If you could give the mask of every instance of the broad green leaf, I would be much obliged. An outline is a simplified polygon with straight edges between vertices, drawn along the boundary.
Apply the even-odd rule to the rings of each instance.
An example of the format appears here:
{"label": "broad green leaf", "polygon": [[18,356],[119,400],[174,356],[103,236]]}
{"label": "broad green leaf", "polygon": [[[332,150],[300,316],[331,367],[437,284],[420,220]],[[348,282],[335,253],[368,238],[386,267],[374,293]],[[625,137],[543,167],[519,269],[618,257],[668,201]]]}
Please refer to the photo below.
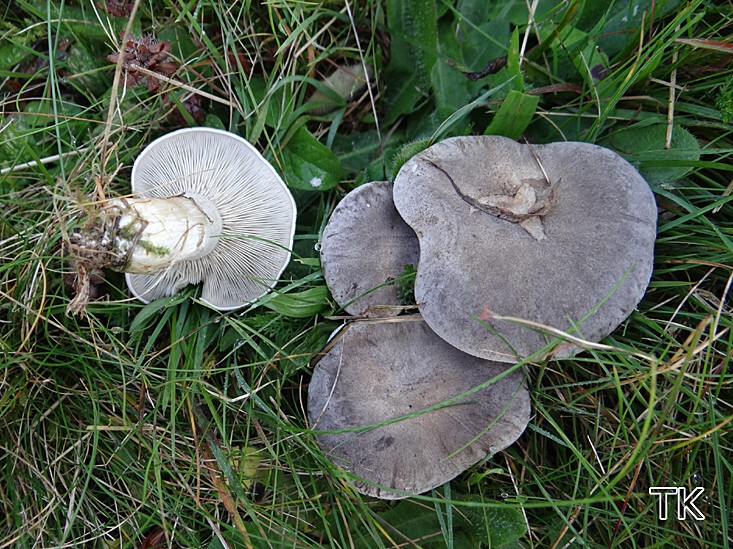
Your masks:
{"label": "broad green leaf", "polygon": [[380,144],[379,135],[374,131],[344,135],[339,133],[335,137],[332,148],[346,172],[359,172],[367,168],[374,158],[378,157],[380,150]]}
{"label": "broad green leaf", "polygon": [[508,507],[494,507],[485,509],[486,519],[488,524],[489,538],[491,543],[491,547],[500,547],[514,542],[520,539],[526,533],[526,524],[523,515],[518,508]]}
{"label": "broad green leaf", "polygon": [[457,10],[461,17],[469,21],[475,25],[478,25],[488,20],[489,18],[491,3],[485,0],[459,0],[457,4]]}
{"label": "broad green leaf", "polygon": [[40,128],[50,126],[56,123],[56,114],[61,119],[78,116],[82,110],[79,106],[67,101],[60,100],[55,104],[56,112],[54,112],[54,105],[48,101],[31,101],[27,104],[23,116],[26,124],[30,127]]}
{"label": "broad green leaf", "polygon": [[462,55],[468,71],[480,71],[491,61],[506,54],[506,46],[510,39],[509,26],[505,20],[491,20],[476,27],[467,25],[463,32],[464,38],[462,42]]}
{"label": "broad green leaf", "polygon": [[469,81],[459,68],[464,66],[461,48],[456,38],[456,30],[454,24],[441,24],[439,30],[439,48],[440,56],[433,65],[431,73],[431,84],[433,89],[438,115],[442,120],[446,118],[471,100],[469,92]]}
{"label": "broad green leaf", "polygon": [[[395,507],[379,515],[385,522],[412,540],[420,540],[420,546],[426,548],[445,548],[445,541],[441,531],[440,520],[435,510],[424,508],[412,502],[399,502]],[[472,526],[458,517],[454,517],[453,532],[454,547],[478,547],[481,538],[475,536],[476,531]]]}
{"label": "broad green leaf", "polygon": [[435,96],[438,115],[441,119],[445,119],[464,105],[469,102],[471,98],[468,91],[468,80],[455,66],[449,65],[444,59],[440,59],[434,64],[431,76],[431,80]]}
{"label": "broad green leaf", "polygon": [[313,316],[325,310],[328,306],[328,299],[329,292],[327,286],[317,286],[300,292],[283,294],[278,295],[268,300],[264,305],[282,315],[294,318],[305,318]]}
{"label": "broad green leaf", "polygon": [[204,126],[223,130],[227,129],[225,125],[220,118],[216,115],[210,113],[206,115]]}
{"label": "broad green leaf", "polygon": [[[104,26],[95,24],[90,24],[89,17],[85,12],[84,7],[77,7],[68,2],[48,2],[44,0],[16,0],[19,8],[28,13],[42,20],[56,21],[63,22],[65,35],[72,34],[76,36],[85,36],[105,40],[107,37]],[[136,34],[140,34],[139,30],[133,29]],[[127,23],[127,21],[120,19],[121,22]]]}
{"label": "broad green leaf", "polygon": [[247,91],[249,95],[246,99],[246,103],[251,105],[253,113],[257,118],[260,126],[266,125],[272,128],[276,128],[284,124],[288,125],[289,121],[287,117],[290,111],[283,105],[293,105],[294,101],[290,87],[286,86],[273,87],[270,82],[259,76],[254,76],[249,81]]}
{"label": "broad green leaf", "polygon": [[[490,507],[476,506],[462,506],[458,507],[465,520],[470,523],[483,543],[492,548],[499,548],[516,542],[525,534],[527,529],[523,515],[518,508],[503,505]],[[463,501],[480,503],[484,500],[478,495],[468,495],[459,498]]]}
{"label": "broad green leaf", "polygon": [[516,140],[521,136],[531,122],[536,110],[539,100],[538,96],[522,93],[515,90],[511,90],[502,104],[484,133],[487,135],[498,135],[508,137]]}
{"label": "broad green leaf", "polygon": [[0,70],[9,70],[19,63],[27,54],[27,51],[22,48],[11,43],[11,44],[1,47],[0,48]]}
{"label": "broad green leaf", "polygon": [[412,113],[418,109],[424,101],[424,97],[418,86],[418,79],[417,74],[400,73],[398,74],[388,69],[384,77],[386,81],[385,98],[385,102],[387,114],[383,123],[389,126],[401,116]]}
{"label": "broad green leaf", "polygon": [[692,168],[692,164],[700,159],[701,152],[699,144],[693,135],[684,128],[678,125],[674,125],[670,149],[665,148],[667,129],[666,124],[659,123],[648,125],[637,125],[615,132],[599,143],[616,151],[637,167],[644,178],[652,185],[676,181],[684,177]]}
{"label": "broad green leaf", "polygon": [[[454,548],[462,548],[490,546],[495,548],[518,541],[526,533],[526,526],[521,512],[516,508],[500,506],[485,507],[460,505],[461,501],[481,502],[479,498],[472,496],[452,500],[456,503],[454,508],[451,534]],[[384,531],[395,539],[411,540],[426,549],[446,548],[446,543],[441,528],[441,518],[445,525],[445,517],[438,516],[436,510],[409,500],[404,500],[378,515]],[[366,548],[378,546],[368,533],[363,527],[354,532],[355,547]],[[390,546],[387,539],[383,541]]]}
{"label": "broad green leaf", "polygon": [[521,92],[524,90],[523,74],[520,64],[519,55],[519,33],[518,29],[515,29],[511,36],[509,50],[507,56],[507,69],[511,77],[514,77],[514,90]]}
{"label": "broad green leaf", "polygon": [[[82,89],[89,98],[94,94],[103,94],[109,89],[111,75],[109,70],[99,70],[100,62],[104,63],[108,62],[104,56],[99,56],[100,47],[109,47],[99,40],[90,40],[79,39],[74,41],[66,51],[64,60],[57,62],[57,66],[74,75],[73,81],[77,89]],[[109,53],[113,52],[110,48]]]}
{"label": "broad green leaf", "polygon": [[[604,52],[596,45],[597,37],[593,34],[589,34],[576,28],[568,26],[558,33],[553,42],[552,49],[555,56],[555,73],[561,78],[573,80],[577,79],[576,74],[585,80],[589,87],[594,87],[599,79],[598,76],[603,74],[609,65],[608,59]],[[555,29],[546,28],[542,40],[548,41]]]}
{"label": "broad green leaf", "polygon": [[[424,549],[441,549],[446,547],[445,541],[441,531],[440,520],[435,510],[409,500],[399,502],[389,509],[378,514],[380,526],[379,530],[372,529],[368,532],[364,527],[354,528],[352,535],[354,542],[353,546],[359,549],[370,549],[381,546],[392,547],[391,542],[383,536],[384,532],[393,539],[410,540],[418,546]],[[456,548],[462,548],[479,547],[481,541],[484,537],[476,527],[482,525],[472,524],[463,518],[463,507],[460,514],[454,513],[452,537]],[[375,534],[381,538],[381,544],[374,539]],[[331,522],[337,517],[330,517]],[[406,546],[413,546],[410,542]]]}
{"label": "broad green leaf", "polygon": [[598,46],[612,58],[638,47],[641,23],[649,24],[649,20],[655,20],[663,17],[683,3],[681,0],[636,0],[627,2],[619,1],[613,9],[606,12],[607,20],[599,37]]}
{"label": "broad green leaf", "polygon": [[435,0],[388,0],[386,6],[387,19],[391,37],[390,64],[382,76],[385,87],[385,103],[388,109],[383,123],[389,125],[401,116],[415,111],[429,91],[432,69],[438,57],[437,16]]}
{"label": "broad green leaf", "polygon": [[145,305],[135,317],[130,324],[129,331],[132,332],[142,329],[148,319],[156,315],[162,310],[175,305],[184,300],[181,294],[171,296],[167,296],[153,301]]}
{"label": "broad green leaf", "polygon": [[338,184],[342,175],[342,168],[338,159],[333,152],[315,138],[305,127],[301,127],[295,132],[282,151],[282,162],[285,179],[288,185],[297,189],[322,191],[330,189]]}
{"label": "broad green leaf", "polygon": [[436,2],[432,0],[387,0],[387,15],[391,36],[391,65],[401,72],[417,73],[419,85],[426,88],[429,84],[430,76],[434,64],[438,57],[438,44]]}

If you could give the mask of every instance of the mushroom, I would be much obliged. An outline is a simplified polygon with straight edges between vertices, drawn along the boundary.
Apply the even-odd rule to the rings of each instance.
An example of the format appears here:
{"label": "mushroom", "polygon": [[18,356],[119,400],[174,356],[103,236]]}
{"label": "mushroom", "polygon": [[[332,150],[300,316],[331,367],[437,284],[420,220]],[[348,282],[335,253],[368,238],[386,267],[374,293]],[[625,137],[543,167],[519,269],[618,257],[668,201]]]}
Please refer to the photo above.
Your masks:
{"label": "mushroom", "polygon": [[401,310],[397,287],[393,281],[403,273],[408,265],[416,266],[419,255],[419,245],[414,231],[404,222],[395,209],[392,197],[392,185],[389,181],[365,183],[348,193],[337,206],[323,232],[320,254],[325,281],[337,303],[351,315],[368,317],[397,315]]}
{"label": "mushroom", "polygon": [[543,350],[556,356],[571,356],[579,349],[556,341],[546,334],[557,329],[593,342],[606,337],[632,312],[644,294],[651,276],[656,228],[656,204],[648,185],[632,166],[610,150],[590,144],[565,142],[533,146],[494,136],[449,138],[426,149],[402,166],[394,183],[394,202],[401,216],[414,229],[419,240],[420,256],[414,294],[426,323],[443,339],[467,353],[488,359],[512,362]]}
{"label": "mushroom", "polygon": [[97,221],[71,237],[71,244],[77,248],[77,257],[96,266],[103,265],[125,272],[128,286],[136,297],[146,303],[164,296],[175,294],[187,285],[202,283],[201,300],[219,310],[233,310],[252,302],[271,290],[289,262],[295,229],[296,208],[292,195],[272,166],[244,139],[232,133],[210,128],[188,128],[167,134],[153,141],[137,158],[132,168],[132,198],[112,199],[103,204]]}
{"label": "mushroom", "polygon": [[344,328],[315,367],[308,394],[308,415],[318,443],[330,459],[356,476],[353,484],[362,493],[386,499],[397,499],[427,491],[448,481],[478,462],[510,445],[521,435],[529,421],[530,404],[521,369],[509,370],[506,364],[485,360],[463,353],[436,336],[418,314],[398,318],[353,322]]}

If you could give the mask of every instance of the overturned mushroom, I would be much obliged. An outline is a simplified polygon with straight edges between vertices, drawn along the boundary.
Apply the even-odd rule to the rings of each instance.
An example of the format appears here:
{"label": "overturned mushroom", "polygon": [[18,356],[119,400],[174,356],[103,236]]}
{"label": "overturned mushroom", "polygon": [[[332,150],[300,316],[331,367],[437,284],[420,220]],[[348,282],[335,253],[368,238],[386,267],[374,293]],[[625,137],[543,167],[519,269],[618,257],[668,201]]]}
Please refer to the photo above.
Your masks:
{"label": "overturned mushroom", "polygon": [[[394,199],[398,212],[415,231],[420,243],[420,259],[414,292],[422,314],[432,329],[449,343],[474,356],[512,362],[548,347],[554,338],[526,325],[497,318],[512,317],[571,333],[585,340],[598,341],[612,332],[634,309],[645,292],[651,275],[656,227],[656,204],[649,186],[633,167],[612,151],[587,143],[557,143],[533,146],[519,144],[504,137],[453,137],[428,148],[403,165],[395,180]],[[567,346],[547,350],[557,356],[571,356],[578,348]]]}
{"label": "overturned mushroom", "polygon": [[274,169],[246,140],[232,133],[209,128],[192,128],[169,133],[152,142],[136,159],[132,172],[132,198],[112,199],[103,204],[95,220],[70,237],[72,248],[80,264],[109,267],[125,272],[129,288],[136,297],[146,303],[160,297],[176,293],[189,284],[202,283],[201,300],[220,310],[238,309],[267,293],[276,283],[289,261],[295,226],[296,207],[290,192]]}
{"label": "overturned mushroom", "polygon": [[355,486],[362,493],[386,499],[395,499],[425,492],[450,480],[474,464],[512,444],[523,432],[529,420],[530,404],[521,369],[510,371],[506,364],[484,360],[461,352],[438,338],[418,315],[395,319],[351,323],[339,334],[332,347],[317,364],[309,387],[308,414],[318,442],[329,458],[356,476]]}
{"label": "overturned mushroom", "polygon": [[321,241],[321,259],[325,280],[336,302],[352,315],[372,317],[379,316],[393,316],[400,312],[400,300],[394,280],[400,276],[408,265],[417,266],[419,248],[416,235],[397,213],[392,200],[392,184],[388,182],[371,182],[358,187],[344,197],[334,211],[324,231]]}

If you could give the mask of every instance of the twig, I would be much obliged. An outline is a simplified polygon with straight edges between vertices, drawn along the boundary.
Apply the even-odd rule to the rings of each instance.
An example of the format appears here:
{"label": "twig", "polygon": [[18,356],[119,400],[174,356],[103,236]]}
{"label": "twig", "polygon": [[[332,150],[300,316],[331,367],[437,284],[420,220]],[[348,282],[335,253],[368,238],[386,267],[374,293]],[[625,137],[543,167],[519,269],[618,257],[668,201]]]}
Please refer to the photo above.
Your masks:
{"label": "twig", "polygon": [[[104,135],[102,144],[100,170],[101,177],[105,179],[107,162],[111,152],[108,148],[112,131],[113,120],[115,111],[119,108],[118,91],[120,83],[120,77],[122,73],[124,57],[123,53],[124,43],[120,43],[118,60],[115,69],[110,95],[110,100],[105,123]],[[127,24],[124,31],[123,36],[127,36],[131,33],[135,19],[141,0],[135,0],[131,10]],[[97,195],[97,200],[103,201],[106,199],[103,184],[96,187]]]}
{"label": "twig", "polygon": [[[374,125],[380,148],[382,147],[382,138],[381,131],[375,98],[373,94],[373,88],[357,29],[351,9],[349,0],[345,0],[345,5],[356,43],[366,83],[372,109],[372,113],[374,117]],[[385,164],[384,154],[381,154],[382,167],[384,172],[384,162]]]}
{"label": "twig", "polygon": [[[671,149],[672,143],[674,123],[674,114],[676,97],[675,93],[676,89],[677,75],[677,70],[676,66],[678,59],[678,51],[676,50],[672,53],[672,57],[671,61],[673,66],[670,76],[669,91],[666,134],[665,145],[665,149],[667,150]],[[676,33],[680,31],[681,27],[679,24],[676,29]]]}
{"label": "twig", "polygon": [[535,23],[535,16],[539,0],[533,0],[531,6],[528,6],[529,13],[528,14],[528,20],[527,27],[524,34],[522,43],[519,54],[519,66],[521,67],[523,63],[525,56],[526,49],[530,32],[530,30]]}
{"label": "twig", "polygon": [[67,157],[77,155],[87,151],[89,147],[82,147],[82,148],[68,152],[45,157],[37,161],[31,161],[6,168],[0,169],[0,175],[6,175],[6,174],[22,170],[35,167],[39,165],[45,165]]}
{"label": "twig", "polygon": [[641,352],[589,341],[573,335],[559,329],[533,321],[516,317],[501,315],[491,312],[486,312],[489,319],[511,322],[522,325],[548,333],[563,339],[587,349],[592,349],[604,351],[622,352],[628,355],[637,357],[652,363],[657,363],[659,359],[651,355]]}
{"label": "twig", "polygon": [[135,70],[145,75],[173,85],[181,88],[194,94],[199,95],[205,98],[219,103],[232,108],[241,110],[241,106],[231,101],[198,89],[173,78],[168,77],[164,75],[141,66],[135,65]]}

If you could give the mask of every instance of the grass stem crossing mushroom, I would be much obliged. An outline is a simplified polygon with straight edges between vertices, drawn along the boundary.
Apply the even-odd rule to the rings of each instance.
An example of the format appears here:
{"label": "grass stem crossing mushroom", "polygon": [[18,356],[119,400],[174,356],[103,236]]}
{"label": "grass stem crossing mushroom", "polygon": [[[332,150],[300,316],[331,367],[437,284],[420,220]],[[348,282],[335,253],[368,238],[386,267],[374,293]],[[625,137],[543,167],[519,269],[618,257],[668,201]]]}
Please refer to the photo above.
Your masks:
{"label": "grass stem crossing mushroom", "polygon": [[405,163],[394,180],[394,202],[398,212],[419,238],[420,254],[414,293],[424,319],[439,336],[465,352],[488,359],[514,362],[548,347],[555,356],[570,356],[579,348],[562,344],[553,348],[553,337],[523,325],[496,319],[500,316],[520,318],[596,342],[610,334],[634,309],[645,292],[651,276],[656,235],[656,203],[649,185],[630,164],[609,149],[586,143],[563,142],[532,146],[494,135],[449,138],[426,149]]}
{"label": "grass stem crossing mushroom", "polygon": [[453,347],[438,337],[417,314],[404,317],[350,323],[334,338],[331,349],[317,363],[309,387],[308,414],[318,442],[329,458],[355,476],[354,485],[360,492],[385,499],[399,499],[438,487],[480,461],[512,444],[524,432],[530,416],[530,401],[522,369],[468,355]]}

